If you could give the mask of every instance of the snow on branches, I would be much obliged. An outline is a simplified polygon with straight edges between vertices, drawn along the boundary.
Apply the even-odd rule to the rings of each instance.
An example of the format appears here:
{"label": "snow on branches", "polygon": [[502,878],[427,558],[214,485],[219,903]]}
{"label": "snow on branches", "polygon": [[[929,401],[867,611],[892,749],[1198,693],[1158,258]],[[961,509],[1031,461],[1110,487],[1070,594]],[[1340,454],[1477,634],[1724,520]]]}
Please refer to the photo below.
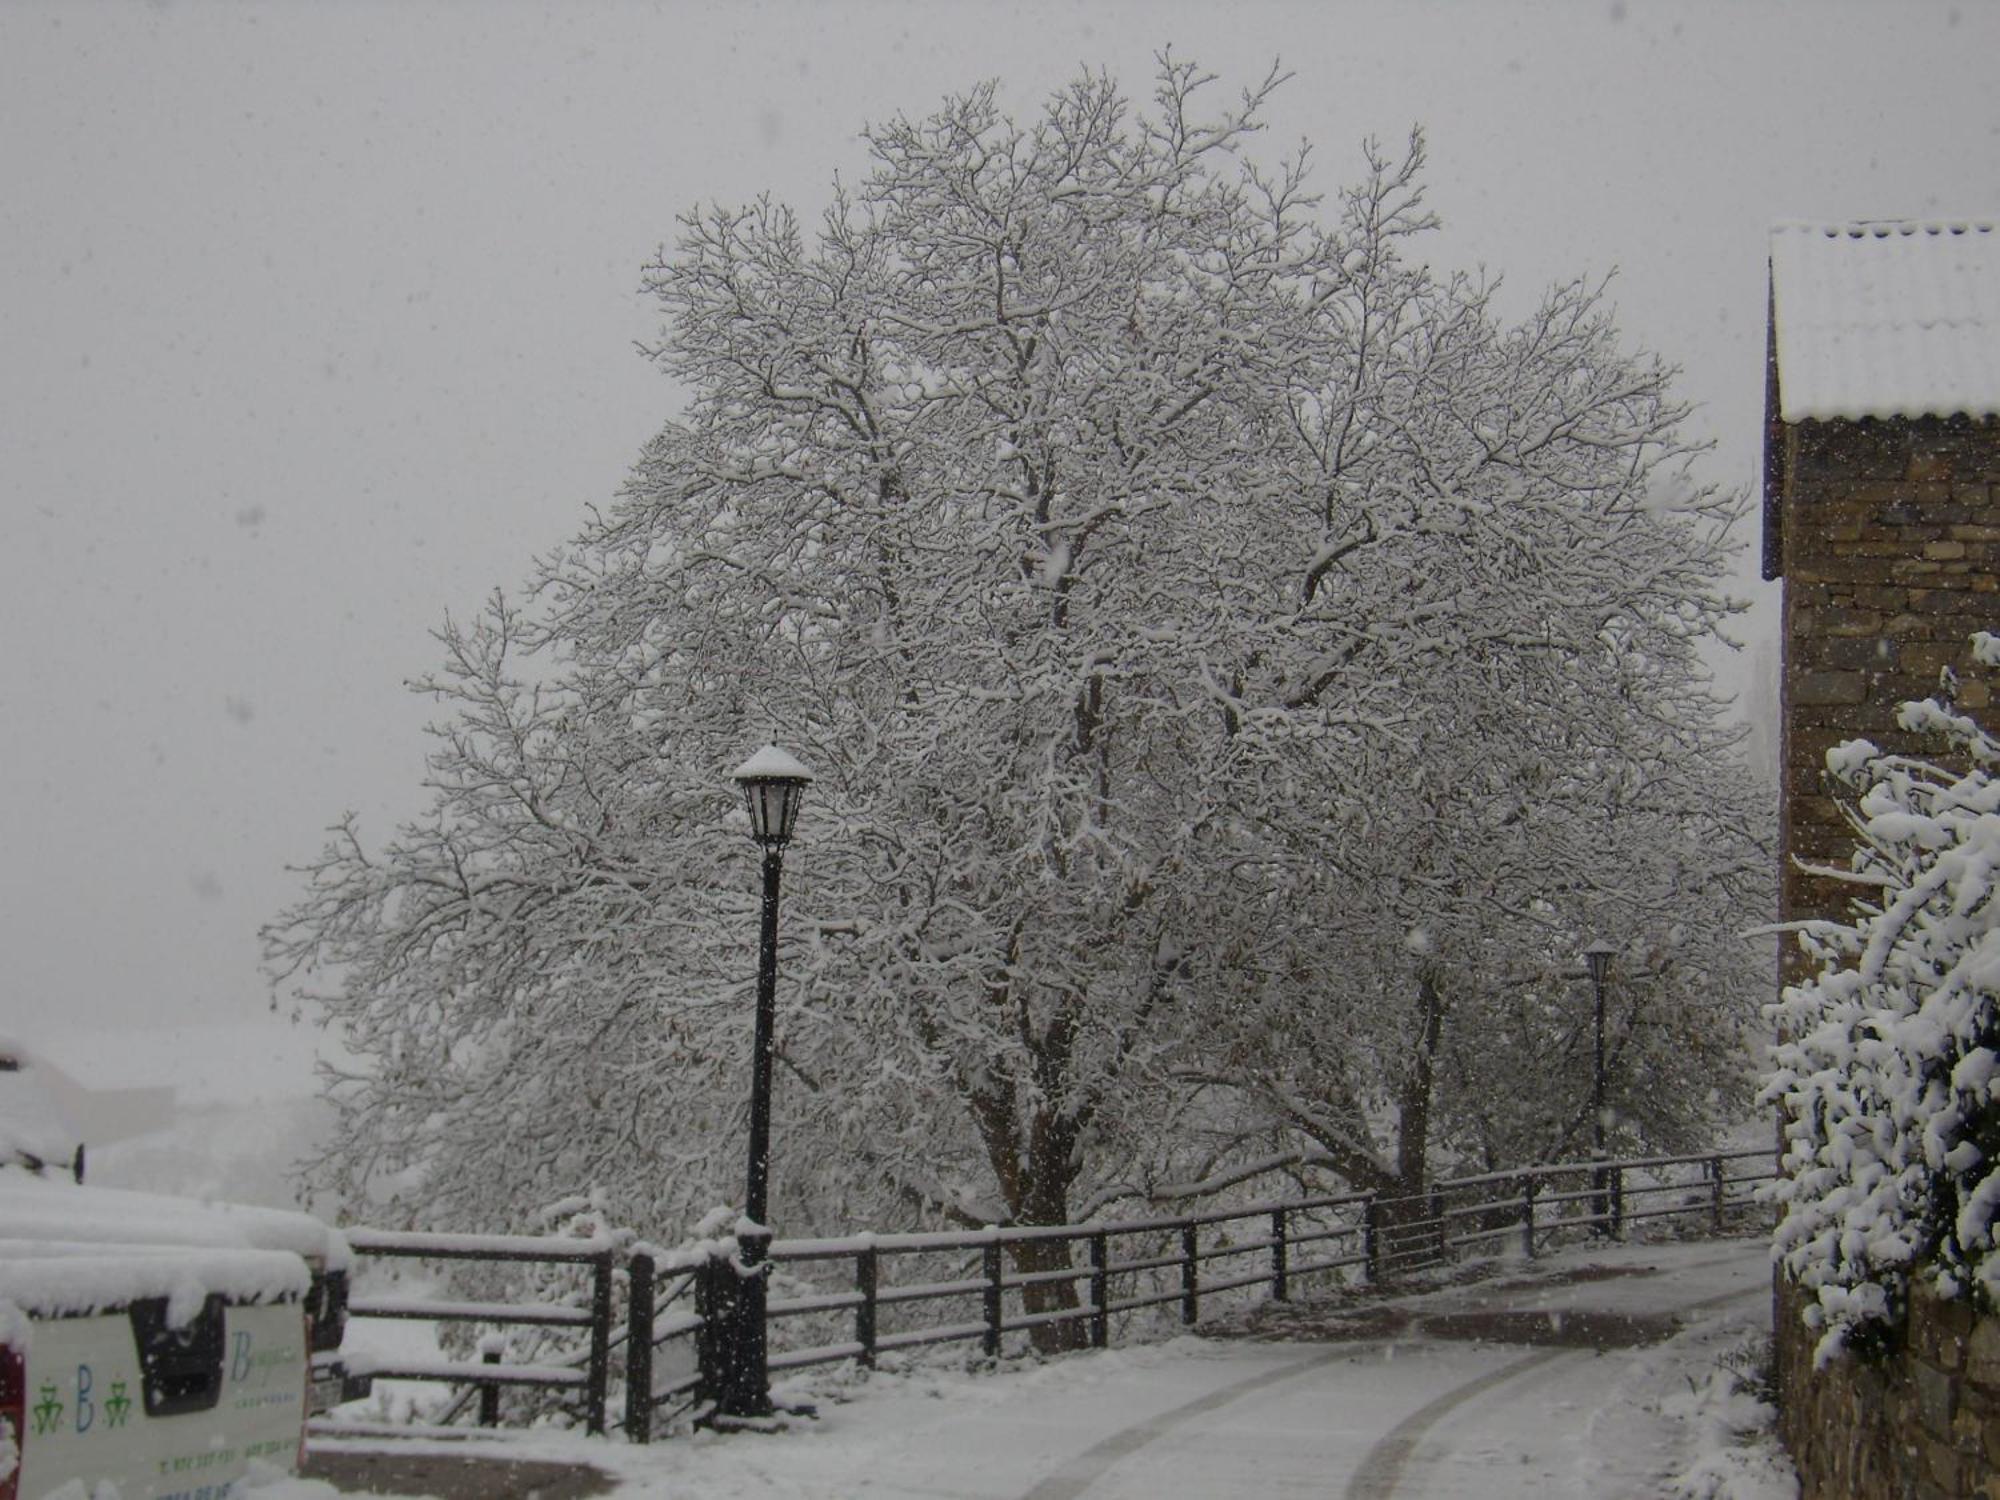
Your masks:
{"label": "snow on branches", "polygon": [[[1481,283],[1430,269],[1421,144],[1366,152],[1357,185],[1318,197],[1298,161],[1259,167],[1251,151],[1269,81],[1221,101],[1196,71],[1165,59],[1150,106],[1091,75],[1017,120],[991,85],[864,133],[870,163],[810,226],[770,200],[691,211],[646,277],[664,318],[655,359],[688,395],[616,498],[541,572],[532,604],[446,631],[431,814],[376,851],[344,824],[266,940],[277,972],[309,982],[363,1064],[331,1090],[344,1111],[331,1174],[350,1194],[490,1228],[579,1183],[604,1182],[629,1221],[680,1225],[735,1181],[756,921],[754,847],[730,827],[726,769],[767,739],[787,744],[817,775],[786,873],[774,1133],[774,1154],[773,1217],[785,1230],[1059,1220],[1315,1144],[1361,1181],[1392,1155],[1424,1171],[1428,1125],[1391,1152],[1369,1134],[1387,1099],[1481,1152],[1513,1152],[1525,1136],[1482,1104],[1574,1040],[1577,932],[1616,919],[1664,1000],[1623,984],[1614,1039],[1669,1066],[1715,1035],[1701,932],[1669,907],[1734,902],[1764,867],[1717,769],[1731,748],[1698,654],[1732,606],[1719,587],[1741,498],[1695,483],[1668,367],[1624,350],[1596,283],[1566,282],[1510,323]],[[1521,1061],[1454,1071],[1450,1059],[1500,1038]],[[1496,998],[1496,974],[1531,968],[1524,1004]],[[1673,1114],[1691,1097],[1680,1076],[1647,1090]],[[1428,956],[1403,945],[1419,923],[1437,939]]]}
{"label": "snow on branches", "polygon": [[[1846,877],[1862,887],[1849,922],[1810,922],[1799,937],[1820,968],[1815,978],[1786,990],[1773,1010],[1780,1036],[1764,1098],[1780,1108],[1785,1139],[1775,1255],[1809,1297],[1805,1319],[1822,1333],[1817,1356],[1822,1362],[1843,1346],[1874,1348],[1893,1331],[1913,1276],[1930,1275],[1942,1295],[2000,1301],[2000,1252],[1993,1227],[2000,1200],[2000,1027],[2000,902],[1994,896],[2000,866],[2000,741],[1943,697],[1904,705],[1898,720],[1905,731],[1941,735],[1950,765],[1880,751],[1868,741],[1850,741],[1827,754],[1829,772],[1856,795],[1849,816],[1860,842]],[[2000,639],[1982,632],[1972,638],[1977,659],[2000,666]]]}

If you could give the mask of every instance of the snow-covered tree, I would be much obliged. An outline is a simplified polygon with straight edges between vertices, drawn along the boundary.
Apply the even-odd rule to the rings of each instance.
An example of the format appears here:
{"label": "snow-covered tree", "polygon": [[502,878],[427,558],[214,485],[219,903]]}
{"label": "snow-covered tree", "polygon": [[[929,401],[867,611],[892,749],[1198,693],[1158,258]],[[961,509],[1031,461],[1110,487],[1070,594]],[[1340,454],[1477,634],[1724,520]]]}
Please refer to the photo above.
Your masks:
{"label": "snow-covered tree", "polygon": [[[1356,379],[1400,394],[1368,403],[1376,435],[1338,475],[1362,494],[1328,614],[1365,638],[1355,657],[1403,688],[1389,731],[1313,770],[1329,793],[1310,820],[1289,824],[1292,895],[1261,947],[1288,942],[1297,950],[1252,1008],[1230,1012],[1227,1052],[1198,1068],[1203,1081],[1236,1088],[1258,1104],[1243,1125],[1281,1124],[1352,1182],[1396,1194],[1417,1192],[1440,1156],[1482,1167],[1574,1150],[1589,1139],[1590,1006],[1576,955],[1594,935],[1619,939],[1610,1064],[1613,1141],[1632,1148],[1670,1146],[1748,1095],[1747,1036],[1765,980],[1735,934],[1773,902],[1763,797],[1735,752],[1696,649],[1720,617],[1721,497],[1690,490],[1667,370],[1622,355],[1597,290],[1578,282],[1555,289],[1523,325],[1500,324],[1483,289],[1419,279],[1386,299],[1363,285],[1354,325],[1374,330]],[[1373,208],[1401,181],[1378,169],[1362,202]]]}
{"label": "snow-covered tree", "polygon": [[[1169,61],[1143,115],[1108,78],[1084,77],[1018,124],[987,88],[867,132],[873,168],[808,232],[775,203],[693,212],[648,276],[668,320],[654,356],[692,398],[644,452],[621,496],[542,569],[535,601],[447,631],[432,815],[376,852],[345,824],[269,942],[281,971],[327,970],[324,1005],[365,1065],[334,1088],[348,1114],[331,1169],[351,1192],[410,1188],[450,1218],[491,1225],[522,1204],[609,1181],[627,1220],[682,1219],[733,1190],[748,1047],[756,851],[732,831],[726,768],[764,740],[783,742],[818,774],[787,869],[774,1204],[784,1228],[909,1220],[1056,1222],[1307,1137],[1372,1186],[1362,1144],[1380,1101],[1473,1069],[1475,1027],[1440,1030],[1423,1007],[1492,1007],[1529,964],[1568,966],[1579,936],[1619,910],[1671,956],[1707,939],[1706,914],[1678,947],[1659,905],[1735,864],[1745,838],[1733,800],[1702,785],[1726,754],[1694,651],[1727,608],[1716,588],[1735,500],[1692,484],[1665,367],[1623,354],[1594,287],[1560,286],[1522,323],[1503,322],[1486,287],[1424,266],[1421,149],[1368,155],[1361,184],[1322,204],[1298,162],[1263,171],[1243,153],[1271,82],[1204,116],[1200,74]],[[1340,1064],[1302,1081],[1311,1043]]]}
{"label": "snow-covered tree", "polygon": [[1255,1106],[1233,1119],[1240,1129],[1280,1123],[1349,1181],[1392,1195],[1411,1195],[1442,1170],[1471,1171],[1585,1155],[1592,1143],[1593,998],[1579,952],[1595,936],[1619,939],[1606,999],[1607,1146],[1616,1154],[1697,1148],[1719,1121],[1740,1118],[1751,1089],[1751,1037],[1764,976],[1739,937],[1745,922],[1770,910],[1771,874],[1761,825],[1766,801],[1743,770],[1720,756],[1706,766],[1713,779],[1677,775],[1633,802],[1607,805],[1557,777],[1508,813],[1481,820],[1479,779],[1425,783],[1427,798],[1327,858],[1312,886],[1322,916],[1288,986],[1272,988],[1259,1009],[1232,1017],[1233,1055],[1202,1068],[1204,1079],[1234,1088]]}
{"label": "snow-covered tree", "polygon": [[[1940,736],[1944,763],[1881,751],[1861,739],[1828,752],[1828,770],[1854,794],[1849,817],[1858,841],[1850,870],[1835,872],[1858,886],[1850,920],[1804,923],[1798,937],[1819,968],[1815,977],[1787,989],[1773,1011],[1781,1036],[1764,1096],[1780,1110],[1784,1136],[1777,1250],[1785,1271],[1807,1295],[1804,1317],[1821,1332],[1820,1359],[1845,1346],[1870,1348],[1893,1334],[1914,1276],[1927,1275],[1946,1297],[1971,1296],[1990,1309],[2000,1297],[2000,1250],[1994,1239],[2000,1189],[2000,904],[1994,893],[2000,864],[2000,741],[1944,697],[1904,705],[1898,721],[1907,732]],[[2000,667],[2000,638],[1982,632],[1972,639],[1978,661]]]}

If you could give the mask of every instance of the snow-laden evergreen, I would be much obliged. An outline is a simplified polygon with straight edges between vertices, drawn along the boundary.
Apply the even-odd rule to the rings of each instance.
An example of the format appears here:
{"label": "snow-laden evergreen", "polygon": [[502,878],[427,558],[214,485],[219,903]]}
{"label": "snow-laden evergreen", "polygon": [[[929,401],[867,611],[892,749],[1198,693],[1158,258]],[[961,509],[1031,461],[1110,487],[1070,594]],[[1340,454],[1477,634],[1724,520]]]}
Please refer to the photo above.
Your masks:
{"label": "snow-laden evergreen", "polygon": [[[1781,1109],[1785,1141],[1776,1250],[1786,1271],[1811,1296],[1804,1315],[1821,1333],[1820,1359],[1847,1345],[1869,1346],[1892,1332],[1914,1275],[1932,1276],[1940,1292],[1993,1305],[2000,1283],[1994,1224],[2000,1193],[2000,1021],[1994,1002],[2000,991],[2000,778],[2000,741],[1944,697],[1904,705],[1898,720],[1906,731],[1940,736],[1947,764],[1883,751],[1861,739],[1828,752],[1828,770],[1855,795],[1851,817],[1859,843],[1847,876],[1862,888],[1850,921],[1809,923],[1799,937],[1820,968],[1814,978],[1786,990],[1773,1014],[1781,1036],[1765,1097]],[[2000,666],[2000,639],[1982,632],[1973,642],[1981,663]]]}

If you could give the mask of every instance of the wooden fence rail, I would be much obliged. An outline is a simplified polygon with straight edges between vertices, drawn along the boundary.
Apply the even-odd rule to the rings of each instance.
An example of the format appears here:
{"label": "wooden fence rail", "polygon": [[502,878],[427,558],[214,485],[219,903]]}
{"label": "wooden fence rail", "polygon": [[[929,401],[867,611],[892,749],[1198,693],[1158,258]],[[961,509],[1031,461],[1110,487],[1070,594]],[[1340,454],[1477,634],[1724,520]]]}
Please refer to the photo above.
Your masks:
{"label": "wooden fence rail", "polygon": [[[783,1282],[766,1301],[772,1375],[849,1360],[871,1368],[882,1354],[951,1342],[975,1343],[991,1358],[1036,1338],[1049,1347],[1106,1347],[1118,1322],[1170,1306],[1190,1326],[1224,1300],[1254,1293],[1282,1302],[1330,1276],[1376,1283],[1444,1264],[1471,1250],[1512,1247],[1532,1257],[1553,1244],[1595,1234],[1618,1238],[1635,1222],[1681,1217],[1718,1232],[1754,1203],[1750,1189],[1776,1175],[1768,1148],[1718,1153],[1555,1164],[1447,1180],[1406,1199],[1351,1193],[1261,1203],[1170,1218],[774,1241],[768,1255]],[[623,1261],[605,1241],[348,1231],[357,1256],[575,1264],[591,1270],[590,1307],[360,1297],[350,1303],[350,1318],[416,1318],[484,1324],[571,1327],[586,1335],[583,1347],[545,1365],[457,1361],[378,1361],[354,1372],[375,1377],[443,1381],[478,1394],[480,1421],[496,1421],[500,1388],[521,1385],[578,1390],[590,1432],[604,1432],[614,1351],[622,1353],[626,1432],[631,1442],[649,1442],[662,1414],[698,1407],[713,1383],[703,1338],[701,1265],[637,1252]],[[623,1270],[626,1293],[623,1327],[614,1327],[614,1278]]]}
{"label": "wooden fence rail", "polygon": [[618,1251],[609,1241],[538,1237],[434,1234],[354,1229],[346,1231],[351,1248],[359,1258],[474,1261],[536,1265],[576,1265],[590,1269],[591,1299],[589,1308],[414,1298],[350,1298],[349,1319],[416,1319],[500,1327],[513,1326],[573,1327],[585,1332],[584,1346],[573,1357],[543,1364],[507,1364],[490,1348],[479,1362],[456,1360],[385,1360],[349,1361],[349,1382],[395,1379],[441,1382],[478,1391],[480,1425],[497,1424],[499,1391],[506,1386],[575,1389],[582,1393],[587,1430],[597,1435],[605,1432],[608,1403],[613,1286]]}
{"label": "wooden fence rail", "polygon": [[[1332,1195],[1161,1219],[1040,1227],[1005,1227],[955,1234],[890,1234],[772,1242],[768,1259],[795,1280],[800,1271],[847,1261],[846,1286],[768,1299],[772,1374],[851,1360],[867,1368],[883,1353],[948,1342],[977,1342],[988,1357],[1005,1353],[1008,1338],[1079,1324],[1089,1348],[1108,1344],[1114,1318],[1177,1303],[1183,1324],[1198,1323],[1205,1301],[1256,1288],[1282,1302],[1309,1278],[1339,1273],[1377,1282],[1446,1263],[1466,1250],[1511,1242],[1532,1256],[1556,1241],[1596,1233],[1615,1238],[1639,1220],[1693,1217],[1717,1232],[1754,1203],[1749,1190],[1775,1176],[1770,1151],[1754,1150],[1540,1166],[1440,1182],[1424,1194],[1401,1200],[1366,1194]],[[653,1409],[690,1398],[702,1385],[699,1372],[656,1387],[649,1403],[639,1381],[628,1386],[627,1429],[633,1441],[648,1441]],[[893,1275],[899,1261],[958,1256],[958,1274],[904,1282]],[[1018,1248],[1038,1243],[1062,1246],[1055,1269],[1020,1270]],[[787,1343],[781,1330],[792,1322],[817,1325],[819,1341]],[[671,1330],[654,1323],[655,1346],[691,1335],[684,1319]],[[1030,1292],[1059,1287],[1057,1307],[1031,1308]],[[645,1315],[636,1298],[631,1312],[634,1344]]]}

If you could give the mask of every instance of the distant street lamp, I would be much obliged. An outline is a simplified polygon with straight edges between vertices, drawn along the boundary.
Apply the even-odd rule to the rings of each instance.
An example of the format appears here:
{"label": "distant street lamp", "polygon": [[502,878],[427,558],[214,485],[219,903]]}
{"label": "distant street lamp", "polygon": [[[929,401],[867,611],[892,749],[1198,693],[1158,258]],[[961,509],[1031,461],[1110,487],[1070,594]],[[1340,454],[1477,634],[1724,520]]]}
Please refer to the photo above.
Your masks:
{"label": "distant street lamp", "polygon": [[1583,950],[1582,954],[1594,987],[1594,1049],[1592,1103],[1592,1157],[1596,1165],[1593,1175],[1593,1216],[1600,1234],[1606,1230],[1605,1178],[1602,1163],[1606,1157],[1605,1104],[1606,1082],[1605,1039],[1605,984],[1616,948],[1600,937]]}
{"label": "distant street lamp", "polygon": [[743,791],[752,839],[764,850],[759,968],[755,1023],[745,1224],[737,1236],[744,1270],[737,1319],[736,1357],[718,1395],[718,1415],[761,1419],[774,1413],[769,1391],[765,1314],[767,1277],[764,1264],[772,1236],[768,1223],[770,1108],[774,1051],[774,1022],[781,862],[812,774],[790,754],[768,744],[731,773]]}

